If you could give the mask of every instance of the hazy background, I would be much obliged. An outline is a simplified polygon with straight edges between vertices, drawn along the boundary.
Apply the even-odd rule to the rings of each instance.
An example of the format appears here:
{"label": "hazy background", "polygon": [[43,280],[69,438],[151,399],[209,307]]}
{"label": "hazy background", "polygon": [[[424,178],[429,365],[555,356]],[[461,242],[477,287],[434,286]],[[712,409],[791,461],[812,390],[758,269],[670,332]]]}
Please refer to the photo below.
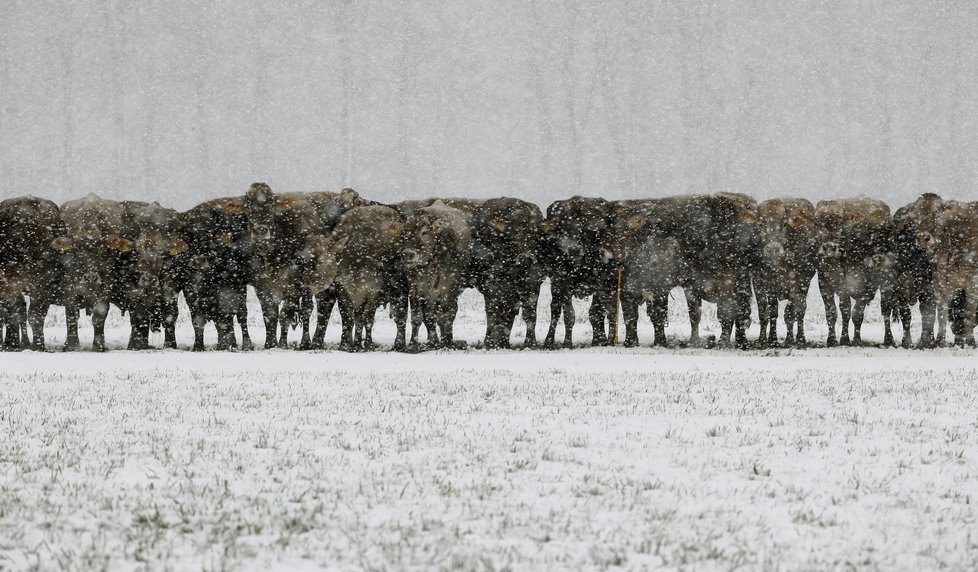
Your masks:
{"label": "hazy background", "polygon": [[759,197],[793,193],[813,198],[864,193],[902,205],[924,190],[973,200],[978,183],[978,3],[907,0],[819,2],[743,1],[528,2],[316,1],[277,3],[247,1],[79,1],[0,0],[0,196],[34,193],[60,201],[92,191],[107,197],[153,199],[184,209],[208,197],[242,193],[255,180],[268,181],[275,190],[334,190],[349,184],[378,201],[435,195],[518,196],[544,203],[577,193],[617,198],[721,190],[744,191]]}

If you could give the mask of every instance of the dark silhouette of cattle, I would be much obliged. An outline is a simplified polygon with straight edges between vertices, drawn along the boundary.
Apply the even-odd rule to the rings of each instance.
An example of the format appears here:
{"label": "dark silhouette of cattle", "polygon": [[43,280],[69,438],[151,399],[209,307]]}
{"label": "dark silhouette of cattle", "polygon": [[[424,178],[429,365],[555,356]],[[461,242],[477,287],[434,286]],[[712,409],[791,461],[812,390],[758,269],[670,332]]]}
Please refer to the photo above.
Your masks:
{"label": "dark silhouette of cattle", "polygon": [[589,315],[592,328],[592,345],[598,346],[608,344],[609,315],[616,285],[616,271],[600,254],[612,220],[612,203],[604,199],[576,196],[570,199],[557,201],[548,206],[546,219],[541,224],[541,253],[550,281],[552,295],[550,324],[544,343],[548,348],[555,345],[556,329],[562,314],[564,325],[563,347],[573,347],[573,328],[576,317],[572,302],[574,298],[592,297]]}
{"label": "dark silhouette of cattle", "polygon": [[[946,340],[946,332],[949,316],[960,323],[954,325],[955,345],[975,345],[974,331],[978,301],[978,202],[967,202],[947,201],[942,206],[936,218],[933,250],[934,256],[934,280],[938,326],[936,338],[936,345],[943,345]],[[955,311],[956,317],[950,314]]]}
{"label": "dark silhouette of cattle", "polygon": [[479,207],[472,222],[474,235],[472,272],[475,284],[485,298],[486,330],[484,346],[488,348],[508,348],[514,321],[521,310],[526,327],[523,347],[536,346],[535,332],[537,317],[536,311],[541,286],[546,272],[539,255],[539,234],[543,217],[538,206],[515,198],[497,198],[488,200]]}
{"label": "dark silhouette of cattle", "polygon": [[295,325],[302,329],[298,349],[321,348],[329,316],[336,301],[336,289],[320,292],[317,298],[319,311],[315,336],[309,331],[313,295],[300,285],[304,259],[300,254],[307,237],[328,234],[334,227],[342,214],[364,202],[353,189],[345,189],[338,193],[321,192],[275,194],[266,183],[254,183],[244,197],[253,255],[253,274],[250,279],[261,305],[266,331],[265,347],[287,347],[287,334]]}
{"label": "dark silhouette of cattle", "polygon": [[175,274],[174,259],[186,250],[188,244],[178,237],[179,229],[179,212],[153,203],[123,201],[122,235],[136,256],[126,259],[127,264],[118,269],[116,282],[121,290],[117,298],[121,311],[129,313],[131,329],[128,348],[134,350],[149,349],[149,330],[162,330],[164,334],[164,348],[176,348],[175,326],[178,315],[179,285]]}
{"label": "dark silhouette of cattle", "polygon": [[[842,321],[839,343],[846,345],[850,344],[849,328],[850,316],[853,326],[852,343],[861,344],[861,330],[866,306],[880,289],[889,290],[892,286],[894,259],[892,243],[892,222],[889,207],[881,201],[867,198],[853,198],[836,200],[821,201],[816,205],[815,218],[818,241],[818,280],[829,330],[826,342],[828,346],[836,345],[835,326],[840,313]],[[883,311],[887,336],[892,340],[890,329],[891,304],[892,296],[885,292],[881,299],[885,301]],[[837,312],[835,299],[837,295],[839,307]]]}
{"label": "dark silhouette of cattle", "polygon": [[[58,241],[66,232],[57,205],[50,200],[30,196],[7,199],[0,203],[0,311],[5,329],[2,343],[5,350],[18,350],[30,343],[31,349],[44,351],[44,321],[50,306],[63,303],[62,290],[64,286],[62,252],[57,246],[64,246],[64,240]],[[26,325],[29,321],[33,340],[27,340]],[[29,313],[24,297],[25,293],[30,295]]]}
{"label": "dark silhouette of cattle", "polygon": [[238,318],[242,334],[241,349],[253,349],[247,324],[246,288],[254,269],[243,197],[214,198],[180,214],[180,238],[187,243],[188,249],[180,254],[174,265],[174,273],[189,307],[195,336],[193,351],[204,351],[204,327],[209,320],[214,323],[218,333],[217,350],[227,350],[237,348],[237,342],[234,330],[234,317]]}
{"label": "dark silhouette of cattle", "polygon": [[804,327],[808,292],[818,264],[818,246],[815,225],[815,208],[809,200],[798,198],[774,198],[758,204],[758,224],[761,253],[759,271],[754,274],[754,282],[760,325],[759,341],[762,345],[777,346],[777,319],[780,300],[788,300],[784,313],[784,322],[787,329],[785,345],[805,346],[806,342]]}
{"label": "dark silhouette of cattle", "polygon": [[[893,216],[897,283],[895,291],[897,308],[903,328],[902,347],[911,347],[911,305],[919,303],[921,317],[921,334],[917,344],[921,349],[934,346],[934,327],[937,299],[934,280],[935,264],[934,258],[937,241],[937,219],[944,206],[944,201],[937,194],[925,193],[909,204],[897,210]],[[957,322],[956,329],[961,320],[951,320]]]}

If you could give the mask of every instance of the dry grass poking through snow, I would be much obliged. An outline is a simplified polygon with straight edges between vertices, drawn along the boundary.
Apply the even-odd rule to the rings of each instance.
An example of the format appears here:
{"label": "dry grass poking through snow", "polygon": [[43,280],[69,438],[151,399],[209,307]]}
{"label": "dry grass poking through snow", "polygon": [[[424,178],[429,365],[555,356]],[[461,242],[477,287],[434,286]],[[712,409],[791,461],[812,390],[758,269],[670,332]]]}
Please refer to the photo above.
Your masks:
{"label": "dry grass poking through snow", "polygon": [[[225,355],[164,354],[163,365],[106,373],[76,365],[101,356],[66,357],[47,371],[0,376],[0,568],[127,568],[140,566],[207,569],[293,567],[487,569],[609,567],[781,568],[978,569],[978,435],[978,372],[965,364],[929,370],[883,361],[882,370],[845,366],[817,370],[821,357],[736,357],[688,355],[681,364],[655,353],[630,361],[611,350],[590,354],[558,352],[537,360],[525,353],[467,354],[445,366],[446,356],[317,356],[297,358],[286,352],[244,357],[233,366]],[[314,362],[339,364],[330,372],[315,371]],[[593,361],[590,369],[575,366],[572,360]]]}

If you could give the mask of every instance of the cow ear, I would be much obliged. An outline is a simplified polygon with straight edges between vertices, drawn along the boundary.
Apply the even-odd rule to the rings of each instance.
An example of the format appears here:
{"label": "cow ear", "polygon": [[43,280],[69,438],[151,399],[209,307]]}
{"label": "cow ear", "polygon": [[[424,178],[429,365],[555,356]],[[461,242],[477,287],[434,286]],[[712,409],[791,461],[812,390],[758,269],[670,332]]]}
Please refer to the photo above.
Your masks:
{"label": "cow ear", "polygon": [[120,252],[127,253],[133,251],[134,243],[130,240],[126,239],[117,234],[110,234],[105,238],[105,243],[109,248]]}
{"label": "cow ear", "polygon": [[634,230],[638,230],[642,228],[647,224],[647,220],[643,216],[639,215],[634,215],[628,218],[627,224],[629,229]]}
{"label": "cow ear", "polygon": [[180,239],[176,239],[171,241],[169,245],[169,252],[171,256],[175,256],[183,252],[187,249],[188,245],[184,240]]}
{"label": "cow ear", "polygon": [[72,238],[65,236],[59,236],[54,239],[51,244],[51,248],[65,252],[71,250],[72,246]]}
{"label": "cow ear", "polygon": [[490,225],[496,230],[500,232],[504,232],[506,230],[507,226],[505,221],[501,219],[493,217],[490,221]]}

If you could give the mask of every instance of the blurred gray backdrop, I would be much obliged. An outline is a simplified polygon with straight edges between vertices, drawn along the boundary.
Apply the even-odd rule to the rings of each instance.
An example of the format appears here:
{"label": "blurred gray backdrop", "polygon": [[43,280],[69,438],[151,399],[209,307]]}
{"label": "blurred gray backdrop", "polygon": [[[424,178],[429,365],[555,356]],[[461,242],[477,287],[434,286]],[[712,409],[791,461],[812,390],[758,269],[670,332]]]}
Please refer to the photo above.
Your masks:
{"label": "blurred gray backdrop", "polygon": [[333,190],[350,185],[378,201],[435,195],[518,196],[542,203],[577,193],[617,198],[722,190],[744,191],[760,197],[794,193],[812,198],[863,193],[901,205],[923,191],[978,200],[978,2],[905,0],[831,1],[632,1],[628,2],[422,1],[78,1],[1,0],[0,5],[0,195],[38,194],[60,201],[91,192],[114,198],[154,199],[184,209],[208,197],[242,193],[253,180],[268,181],[275,190]]}

